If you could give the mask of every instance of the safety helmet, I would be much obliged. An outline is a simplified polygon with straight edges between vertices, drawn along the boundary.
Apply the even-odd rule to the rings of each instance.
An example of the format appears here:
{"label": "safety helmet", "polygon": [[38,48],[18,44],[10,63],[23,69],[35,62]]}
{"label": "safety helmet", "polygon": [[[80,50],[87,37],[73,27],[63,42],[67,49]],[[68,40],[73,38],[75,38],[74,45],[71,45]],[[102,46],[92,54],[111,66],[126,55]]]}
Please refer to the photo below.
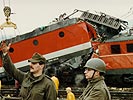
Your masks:
{"label": "safety helmet", "polygon": [[101,72],[105,73],[106,71],[106,65],[104,61],[98,58],[92,58],[88,60],[84,67],[87,68],[93,69],[98,71]]}

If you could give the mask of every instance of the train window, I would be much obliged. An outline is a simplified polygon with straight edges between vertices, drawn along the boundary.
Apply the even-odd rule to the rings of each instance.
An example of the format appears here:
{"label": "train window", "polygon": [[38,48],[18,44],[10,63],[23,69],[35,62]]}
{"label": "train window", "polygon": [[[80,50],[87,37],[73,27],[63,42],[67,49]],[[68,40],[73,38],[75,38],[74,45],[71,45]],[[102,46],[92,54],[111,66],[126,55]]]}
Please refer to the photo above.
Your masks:
{"label": "train window", "polygon": [[38,44],[38,40],[33,40],[33,43],[36,47]]}
{"label": "train window", "polygon": [[121,45],[111,45],[111,53],[114,54],[120,54],[121,53],[120,46]]}
{"label": "train window", "polygon": [[10,47],[9,52],[12,53],[14,52],[14,48]]}
{"label": "train window", "polygon": [[114,20],[115,19],[111,18],[109,20],[109,24],[112,25],[112,24]]}
{"label": "train window", "polygon": [[108,21],[108,19],[106,17],[105,20],[104,19],[103,23],[107,23]]}
{"label": "train window", "polygon": [[62,32],[59,32],[59,36],[62,37],[64,37],[64,32],[60,31]]}
{"label": "train window", "polygon": [[93,14],[89,13],[88,18],[91,18]]}
{"label": "train window", "polygon": [[127,48],[127,52],[133,52],[133,44],[126,44]]}
{"label": "train window", "polygon": [[98,15],[94,15],[93,19],[96,20],[98,17]]}
{"label": "train window", "polygon": [[85,17],[85,19],[88,13],[86,12],[84,12],[81,16],[81,17]]}

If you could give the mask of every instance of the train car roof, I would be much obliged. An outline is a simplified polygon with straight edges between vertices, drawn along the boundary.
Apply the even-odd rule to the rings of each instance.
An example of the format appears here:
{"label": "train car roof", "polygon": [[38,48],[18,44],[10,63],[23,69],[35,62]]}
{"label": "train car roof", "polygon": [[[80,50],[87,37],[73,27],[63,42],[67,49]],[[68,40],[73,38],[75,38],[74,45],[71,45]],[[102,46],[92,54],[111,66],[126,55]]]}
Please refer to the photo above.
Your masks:
{"label": "train car roof", "polygon": [[129,34],[125,35],[117,35],[113,37],[112,38],[105,41],[106,42],[117,42],[129,40],[133,40],[133,35],[127,35]]}
{"label": "train car roof", "polygon": [[31,32],[30,32],[20,35],[17,36],[6,40],[7,42],[10,41],[8,42],[12,41],[12,43],[13,43],[27,39],[40,35],[48,32],[54,31],[54,30],[62,28],[76,23],[78,22],[78,18],[71,18],[73,19],[69,19],[62,21],[60,21],[50,25],[37,28]]}

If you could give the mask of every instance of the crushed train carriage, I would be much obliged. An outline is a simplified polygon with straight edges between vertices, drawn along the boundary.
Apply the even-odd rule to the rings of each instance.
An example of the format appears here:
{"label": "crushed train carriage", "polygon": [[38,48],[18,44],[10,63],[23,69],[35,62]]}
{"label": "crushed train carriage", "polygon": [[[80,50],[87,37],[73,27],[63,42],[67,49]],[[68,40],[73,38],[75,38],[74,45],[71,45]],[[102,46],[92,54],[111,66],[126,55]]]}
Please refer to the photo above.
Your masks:
{"label": "crushed train carriage", "polygon": [[[46,68],[46,74],[49,74],[49,66],[56,70],[56,74],[60,81],[60,86],[63,87],[70,86],[74,86],[78,87],[85,86],[86,82],[83,74],[84,70],[83,67],[87,60],[93,57],[99,57],[105,61],[108,66],[107,67],[106,81],[109,86],[122,86],[126,87],[128,86],[132,86],[133,78],[132,70],[133,70],[133,63],[131,59],[133,59],[133,36],[132,34],[125,36],[120,34],[120,32],[126,29],[127,22],[103,13],[99,14],[94,14],[87,11],[81,11],[83,12],[80,17],[76,18],[69,18],[67,17],[52,24],[47,26],[41,27],[36,29],[31,32],[20,35],[10,39],[6,39],[7,43],[12,42],[10,52],[10,56],[11,56],[16,67],[24,71],[28,71],[28,64],[27,60],[31,57],[34,52],[38,52],[45,56],[47,60],[47,64],[48,68]],[[12,81],[13,79],[5,73],[0,62],[0,77],[3,82],[8,81]],[[126,62],[121,60],[126,59]],[[124,38],[121,40],[122,36]]]}
{"label": "crushed train carriage", "polygon": [[[12,44],[9,53],[16,67],[24,71],[28,71],[28,64],[27,60],[31,57],[34,52],[38,52],[45,56],[46,57],[48,66],[53,66],[57,68],[57,70],[63,70],[64,68],[63,64],[67,65],[67,61],[69,61],[71,62],[76,59],[79,59],[80,61],[81,62],[77,61],[74,66],[70,66],[73,68],[79,67],[90,55],[92,53],[92,49],[91,42],[90,43],[91,38],[96,38],[96,32],[94,28],[89,24],[80,20],[77,18],[71,18],[73,19],[68,19],[63,21],[57,22],[57,23],[42,27],[36,29],[31,32],[21,35],[17,36],[13,38],[9,39],[6,40],[7,43],[11,42]],[[2,80],[4,80],[8,79],[8,81],[12,80],[12,78],[7,78],[3,68],[1,62],[0,65],[0,76]]]}

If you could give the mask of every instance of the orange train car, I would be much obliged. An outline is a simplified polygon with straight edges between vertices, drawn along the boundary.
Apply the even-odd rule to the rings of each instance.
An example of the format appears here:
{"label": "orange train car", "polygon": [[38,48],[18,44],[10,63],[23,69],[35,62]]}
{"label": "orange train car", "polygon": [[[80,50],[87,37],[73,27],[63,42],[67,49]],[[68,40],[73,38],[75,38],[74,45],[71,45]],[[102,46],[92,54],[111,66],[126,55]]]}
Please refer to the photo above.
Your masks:
{"label": "orange train car", "polygon": [[[49,75],[52,69],[50,68],[54,68],[55,73],[60,81],[60,86],[64,87],[69,86],[84,87],[87,83],[84,77],[84,71],[83,67],[87,60],[93,57],[98,57],[102,59],[106,62],[107,66],[107,73],[105,77],[105,80],[108,86],[123,87],[133,87],[133,66],[132,62],[133,56],[133,35],[131,34],[126,36],[122,35],[120,37],[119,33],[122,29],[124,23],[124,26],[126,22],[113,17],[106,17],[104,13],[104,15],[98,16],[88,12],[83,12],[80,18],[64,19],[58,21],[53,24],[35,29],[31,32],[21,35],[15,37],[10,39],[6,39],[7,43],[11,42],[12,44],[10,50],[10,55],[16,67],[23,71],[29,71],[28,62],[27,60],[31,57],[34,52],[38,52],[47,58],[47,63],[46,74]],[[3,83],[9,83],[9,81],[13,81],[12,77],[7,75],[4,70],[0,62],[0,78]],[[95,48],[94,45],[98,45],[99,46]],[[98,41],[100,38],[100,42]]]}
{"label": "orange train car", "polygon": [[124,35],[120,36],[116,36],[113,38],[109,39],[103,43],[99,43],[97,48],[98,54],[94,54],[93,57],[98,57],[104,60],[107,66],[107,69],[106,82],[108,85],[120,87],[131,87],[133,82],[133,35]]}
{"label": "orange train car", "polygon": [[108,86],[121,87],[132,87],[133,85],[133,31],[132,31],[133,29],[129,29],[128,22],[120,19],[121,18],[117,18],[104,13],[93,13],[88,11],[84,11],[81,16],[81,19],[85,20],[90,23],[96,27],[97,33],[99,36],[100,37],[93,42],[92,43],[94,50],[93,56],[91,57],[98,57],[104,60],[107,65],[107,72],[105,80]]}
{"label": "orange train car", "polygon": [[[91,44],[90,40],[93,38],[96,38],[96,32],[94,28],[88,23],[82,21],[76,18],[71,18],[73,19],[67,19],[63,21],[60,21],[50,25],[42,27],[36,29],[31,32],[21,35],[17,36],[13,38],[9,39],[6,40],[7,43],[11,42],[12,43],[11,47],[9,51],[11,51],[9,53],[16,67],[24,71],[28,71],[28,62],[27,60],[31,57],[34,52],[38,52],[44,56],[46,57],[48,66],[58,66],[58,67],[65,62],[71,59],[75,59],[75,57],[79,57],[80,59],[82,56],[82,61],[86,55],[89,55],[90,52],[92,47]],[[2,63],[0,63],[0,75],[1,79],[5,76],[3,66],[2,68]],[[81,60],[81,62],[76,66],[79,66],[82,62]]]}

